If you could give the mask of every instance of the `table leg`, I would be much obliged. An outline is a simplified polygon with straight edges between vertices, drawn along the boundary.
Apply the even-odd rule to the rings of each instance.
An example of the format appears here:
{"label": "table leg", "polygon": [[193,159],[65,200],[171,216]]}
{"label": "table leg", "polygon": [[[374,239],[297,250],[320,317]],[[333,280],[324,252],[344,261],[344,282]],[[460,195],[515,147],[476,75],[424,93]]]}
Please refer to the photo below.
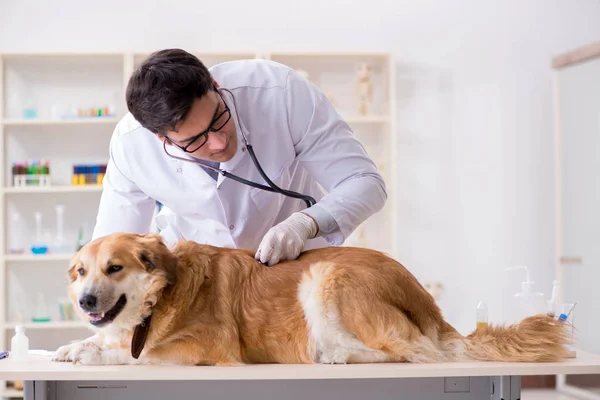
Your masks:
{"label": "table leg", "polygon": [[24,387],[23,400],[55,400],[55,396],[54,393],[56,384],[52,381],[24,381]]}
{"label": "table leg", "polygon": [[494,376],[491,381],[492,386],[491,390],[492,396],[492,400],[521,400],[521,376]]}

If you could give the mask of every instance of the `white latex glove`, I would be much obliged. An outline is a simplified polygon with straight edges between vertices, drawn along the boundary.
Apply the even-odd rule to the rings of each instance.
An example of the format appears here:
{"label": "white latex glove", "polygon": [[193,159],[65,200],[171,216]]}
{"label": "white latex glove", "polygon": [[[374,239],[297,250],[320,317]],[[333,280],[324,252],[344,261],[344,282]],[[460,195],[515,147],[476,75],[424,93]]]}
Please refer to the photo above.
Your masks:
{"label": "white latex glove", "polygon": [[296,259],[305,246],[307,240],[315,237],[318,231],[317,225],[312,218],[300,212],[296,212],[286,219],[269,230],[262,240],[254,257],[264,264],[271,266],[276,264],[281,260],[291,260]]}

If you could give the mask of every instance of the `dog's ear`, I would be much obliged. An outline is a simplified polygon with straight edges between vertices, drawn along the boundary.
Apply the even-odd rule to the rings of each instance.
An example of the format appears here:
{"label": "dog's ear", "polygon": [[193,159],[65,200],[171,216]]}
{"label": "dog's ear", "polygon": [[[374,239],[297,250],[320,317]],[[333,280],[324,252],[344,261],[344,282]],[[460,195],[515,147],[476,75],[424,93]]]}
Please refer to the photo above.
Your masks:
{"label": "dog's ear", "polygon": [[156,266],[152,260],[151,261],[151,256],[146,250],[142,250],[140,257],[141,262],[145,265],[146,269],[146,271],[150,272],[157,268],[156,267]]}
{"label": "dog's ear", "polygon": [[171,284],[175,278],[174,274],[178,259],[166,246],[160,235],[156,234],[147,234],[145,235],[139,235],[138,240],[141,246],[139,255],[138,256],[140,261],[144,266],[147,272],[152,273],[156,271],[160,271],[166,274],[168,280]]}
{"label": "dog's ear", "polygon": [[79,255],[81,250],[80,250],[72,257],[69,263],[69,267],[67,270],[67,277],[69,281],[69,282],[73,282],[77,280],[78,277],[77,266],[80,265],[80,259]]}
{"label": "dog's ear", "polygon": [[77,279],[77,273],[75,270],[76,265],[75,264],[71,264],[68,269],[67,272],[67,277],[69,282],[75,282]]}

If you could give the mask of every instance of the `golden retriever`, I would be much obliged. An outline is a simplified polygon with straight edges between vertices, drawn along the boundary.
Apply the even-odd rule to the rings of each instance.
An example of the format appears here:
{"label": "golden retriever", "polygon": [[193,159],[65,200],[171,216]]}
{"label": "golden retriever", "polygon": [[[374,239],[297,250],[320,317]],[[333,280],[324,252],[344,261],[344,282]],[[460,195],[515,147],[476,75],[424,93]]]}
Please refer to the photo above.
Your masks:
{"label": "golden retriever", "polygon": [[305,251],[295,260],[267,267],[258,262],[250,251],[222,248],[182,241],[169,249],[158,236],[119,233],[96,239],[85,246],[74,256],[68,271],[68,294],[79,314],[97,333],[89,338],[60,347],[55,353],[54,361],[70,361],[83,364],[132,364],[231,365],[249,363],[320,363],[437,362],[479,360],[525,362],[559,361],[567,356],[568,331],[564,324],[544,315],[526,318],[517,325],[480,328],[464,337],[445,321],[433,298],[406,268],[391,258],[377,251],[363,248],[334,247]]}

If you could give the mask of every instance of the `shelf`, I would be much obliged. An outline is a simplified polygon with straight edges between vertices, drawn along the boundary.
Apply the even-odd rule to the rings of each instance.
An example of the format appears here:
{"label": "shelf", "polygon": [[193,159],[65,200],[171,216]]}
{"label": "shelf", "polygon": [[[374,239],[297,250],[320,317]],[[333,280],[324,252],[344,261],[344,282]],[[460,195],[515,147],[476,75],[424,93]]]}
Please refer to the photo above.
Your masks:
{"label": "shelf", "polygon": [[269,54],[271,59],[286,58],[302,58],[300,59],[309,58],[327,58],[331,59],[350,58],[352,59],[357,58],[363,59],[366,58],[377,58],[386,59],[390,56],[388,53],[372,52],[348,52],[344,53],[336,52],[315,52],[311,53],[295,52],[273,52]]}
{"label": "shelf", "polygon": [[33,186],[29,187],[4,187],[4,193],[9,194],[17,194],[40,193],[59,193],[98,192],[102,192],[102,185],[88,185],[84,186],[66,185],[60,186],[50,186],[46,187],[42,186],[37,187]]}
{"label": "shelf", "polygon": [[56,125],[74,125],[97,124],[116,124],[120,119],[113,117],[89,117],[87,118],[59,119],[7,119],[2,121],[3,126],[33,126]]}
{"label": "shelf", "polygon": [[351,123],[387,123],[391,120],[388,116],[382,115],[350,115],[346,116],[342,116],[346,122]]}
{"label": "shelf", "polygon": [[11,389],[7,389],[1,392],[0,393],[0,398],[10,398],[8,399],[17,398],[23,398],[24,396],[23,391],[21,390]]}
{"label": "shelf", "polygon": [[37,255],[28,253],[21,255],[15,254],[5,255],[3,259],[7,262],[37,262],[60,261],[70,261],[74,254],[43,254]]}
{"label": "shelf", "polygon": [[33,330],[56,329],[80,329],[87,328],[87,325],[82,321],[52,321],[48,322],[44,322],[32,323],[34,322],[21,323],[9,322],[4,325],[5,330],[14,330],[17,325],[23,325],[26,330]]}
{"label": "shelf", "polygon": [[38,52],[34,53],[26,52],[6,52],[0,54],[1,57],[6,60],[19,59],[44,61],[44,59],[53,58],[73,58],[77,59],[88,58],[112,58],[121,59],[124,55],[124,53],[116,52],[117,53],[105,52],[86,51],[82,52]]}

